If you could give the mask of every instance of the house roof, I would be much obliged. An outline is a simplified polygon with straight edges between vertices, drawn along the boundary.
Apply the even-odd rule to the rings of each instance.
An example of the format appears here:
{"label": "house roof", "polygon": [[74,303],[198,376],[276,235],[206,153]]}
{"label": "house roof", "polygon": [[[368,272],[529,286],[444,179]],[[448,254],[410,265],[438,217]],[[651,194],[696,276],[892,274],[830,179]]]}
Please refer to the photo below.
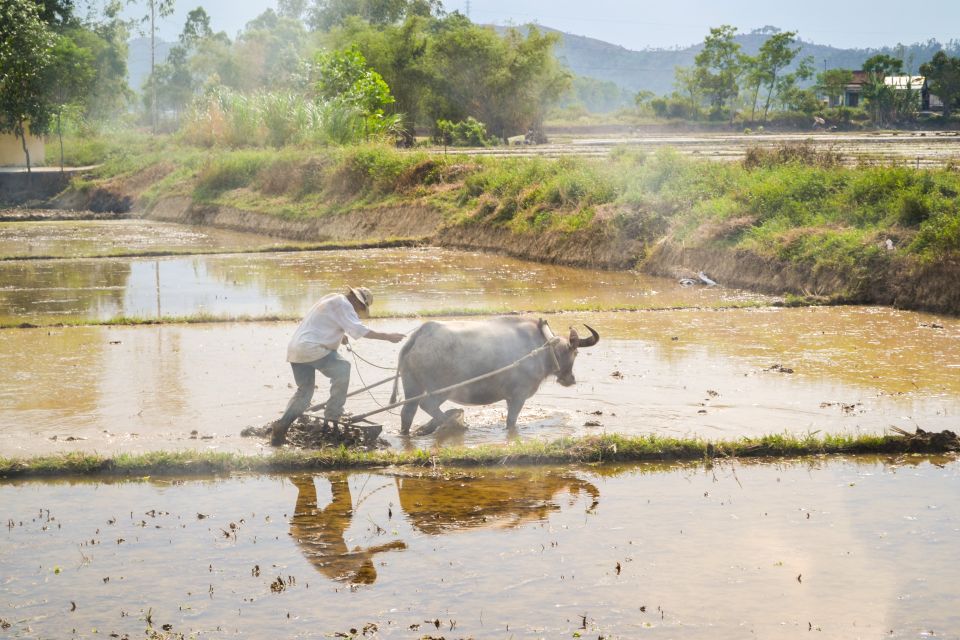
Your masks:
{"label": "house roof", "polygon": [[884,78],[884,84],[891,87],[904,90],[909,89],[919,89],[923,87],[925,83],[925,76],[917,76],[901,75],[899,76],[888,76]]}

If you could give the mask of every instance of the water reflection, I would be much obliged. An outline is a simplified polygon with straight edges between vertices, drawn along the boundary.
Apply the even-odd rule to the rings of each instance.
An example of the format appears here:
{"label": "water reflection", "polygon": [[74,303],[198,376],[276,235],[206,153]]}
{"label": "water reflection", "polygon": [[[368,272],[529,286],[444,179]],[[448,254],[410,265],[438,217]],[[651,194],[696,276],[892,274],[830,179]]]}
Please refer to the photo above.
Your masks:
{"label": "water reflection", "polygon": [[404,513],[418,531],[432,535],[475,528],[504,528],[515,527],[527,522],[543,521],[552,513],[561,509],[558,495],[567,495],[571,504],[582,496],[591,500],[586,512],[591,513],[599,503],[600,491],[592,484],[568,472],[544,470],[523,470],[504,475],[489,475],[449,477],[430,475],[398,476],[396,480],[400,504]]}
{"label": "water reflection", "polygon": [[298,492],[293,516],[290,521],[290,535],[297,543],[307,560],[328,579],[360,584],[373,584],[378,576],[372,559],[381,552],[406,549],[407,545],[401,541],[393,541],[364,548],[357,547],[349,548],[344,538],[353,516],[354,509],[346,473],[332,473],[323,478],[329,483],[332,496],[330,503],[322,509],[318,508],[316,480],[313,476],[294,476],[290,478]]}
{"label": "water reflection", "polygon": [[[155,630],[166,624],[173,634],[272,637],[358,636],[349,629],[378,628],[377,638],[414,636],[547,638],[664,636],[673,638],[950,637],[959,628],[956,531],[960,520],[960,464],[953,458],[910,457],[905,460],[884,458],[822,459],[771,464],[655,465],[478,469],[456,474],[410,476],[383,471],[278,477],[238,475],[222,479],[158,478],[112,482],[0,483],[0,577],[0,617],[12,625],[3,632],[14,637],[63,637],[65,627],[79,637],[142,636],[148,614]],[[278,575],[285,579],[282,591],[271,588]]]}
{"label": "water reflection", "polygon": [[[585,512],[592,513],[599,503],[600,491],[593,485],[567,470],[517,470],[508,474],[448,475],[438,474],[398,475],[394,481],[400,509],[395,515],[389,506],[388,519],[403,519],[419,533],[436,535],[481,528],[495,529],[516,527],[528,522],[542,522],[564,507],[560,497],[565,495],[570,506],[582,496],[590,500]],[[354,496],[351,492],[350,479],[357,479],[357,474],[334,472],[318,476],[296,475],[289,478],[297,490],[296,505],[290,523],[290,534],[309,563],[328,579],[356,584],[373,584],[377,579],[375,557],[381,553],[408,549],[407,542],[397,540],[366,546],[349,546],[347,539],[360,505],[370,496],[365,491],[369,485],[379,491],[390,487],[388,476],[366,477]],[[322,509],[318,502],[317,482],[328,484],[331,498]],[[373,522],[373,539],[389,534],[387,529]]]}
{"label": "water reflection", "polygon": [[362,283],[379,293],[376,313],[387,315],[423,311],[474,309],[505,311],[520,309],[553,309],[583,306],[654,307],[713,305],[748,300],[769,300],[763,296],[719,288],[683,287],[673,281],[630,272],[615,272],[544,265],[487,254],[426,248],[347,251],[214,255],[155,258],[108,258],[93,260],[17,261],[0,262],[0,320],[107,319],[118,315],[155,317],[159,307],[165,315],[187,315],[203,312],[221,315],[252,315],[275,314],[302,315],[320,296],[347,283]]}

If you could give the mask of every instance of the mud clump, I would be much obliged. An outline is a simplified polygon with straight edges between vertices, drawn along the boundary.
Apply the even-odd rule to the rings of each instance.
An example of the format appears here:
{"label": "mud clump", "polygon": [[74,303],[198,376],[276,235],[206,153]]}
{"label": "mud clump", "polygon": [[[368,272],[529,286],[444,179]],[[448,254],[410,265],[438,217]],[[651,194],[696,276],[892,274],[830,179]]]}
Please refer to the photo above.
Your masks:
{"label": "mud clump", "polygon": [[[304,415],[298,418],[291,426],[286,435],[286,442],[295,447],[306,449],[317,449],[343,447],[353,449],[372,450],[386,448],[390,445],[379,437],[383,429],[382,425],[368,424],[360,424],[354,425],[328,421],[320,417]],[[242,437],[255,437],[270,440],[272,433],[272,426],[268,424],[260,427],[249,427],[240,432]]]}
{"label": "mud clump", "polygon": [[926,431],[917,426],[915,434],[896,427],[891,429],[906,441],[906,450],[912,452],[960,452],[960,439],[954,431],[944,430],[940,432]]}

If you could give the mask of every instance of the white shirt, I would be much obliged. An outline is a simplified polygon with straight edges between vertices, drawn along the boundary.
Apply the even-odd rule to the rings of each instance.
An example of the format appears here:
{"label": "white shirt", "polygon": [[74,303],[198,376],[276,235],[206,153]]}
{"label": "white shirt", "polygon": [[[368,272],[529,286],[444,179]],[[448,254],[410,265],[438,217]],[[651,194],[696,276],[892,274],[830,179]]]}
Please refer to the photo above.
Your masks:
{"label": "white shirt", "polygon": [[291,363],[306,363],[315,361],[336,350],[345,334],[355,339],[362,338],[371,330],[361,322],[355,309],[344,294],[329,294],[323,298],[309,310],[292,337],[288,346],[287,361]]}

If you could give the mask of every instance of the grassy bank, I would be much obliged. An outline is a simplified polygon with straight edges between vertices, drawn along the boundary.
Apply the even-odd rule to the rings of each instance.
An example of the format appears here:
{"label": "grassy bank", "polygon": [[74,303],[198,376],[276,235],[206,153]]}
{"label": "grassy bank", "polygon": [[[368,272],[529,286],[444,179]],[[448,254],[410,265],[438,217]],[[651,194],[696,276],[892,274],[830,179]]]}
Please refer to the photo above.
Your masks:
{"label": "grassy bank", "polygon": [[598,437],[566,438],[550,442],[528,441],[468,448],[460,447],[429,450],[367,452],[340,448],[315,451],[281,450],[269,456],[245,456],[237,454],[196,451],[119,454],[112,457],[95,454],[76,453],[22,459],[0,458],[0,478],[76,475],[118,475],[123,476],[209,474],[240,472],[277,472],[297,470],[322,470],[389,466],[425,466],[462,467],[500,465],[569,464],[656,461],[689,461],[740,458],[789,458],[819,455],[937,453],[958,452],[960,445],[955,436],[941,440],[903,435],[815,436],[774,435],[727,441],[670,438],[653,435],[633,437],[607,435]]}
{"label": "grassy bank", "polygon": [[[497,308],[443,308],[404,313],[373,313],[371,317],[377,319],[465,318],[510,315],[551,315],[578,312],[652,312],[706,310],[718,311],[767,307],[763,302],[743,302],[720,302],[715,306],[686,306],[680,305],[660,306],[575,304],[562,307],[538,308],[534,307],[521,310]],[[286,321],[297,322],[303,319],[301,313],[247,315],[219,314],[200,312],[189,315],[167,315],[159,317],[131,316],[118,316],[103,320],[84,318],[24,321],[20,320],[0,321],[0,330],[74,327],[89,326],[125,326],[268,322]],[[790,299],[783,302],[775,302],[772,306],[794,307],[799,306],[813,306],[815,302]]]}
{"label": "grassy bank", "polygon": [[[917,169],[895,166],[844,167],[836,155],[805,144],[750,150],[744,162],[720,163],[686,158],[667,148],[653,153],[618,148],[608,159],[520,157],[498,158],[408,152],[377,145],[318,149],[202,149],[168,140],[140,156],[137,144],[109,157],[95,179],[78,185],[82,190],[96,185],[133,192],[145,208],[173,195],[187,198],[198,207],[226,207],[289,220],[314,219],[372,209],[414,205],[443,213],[439,236],[453,243],[481,245],[535,258],[607,266],[641,265],[659,243],[752,256],[769,264],[770,271],[790,265],[823,296],[870,303],[878,279],[916,277],[916,273],[941,264],[960,265],[960,175],[953,168]],[[802,284],[786,288],[793,294],[805,293]],[[960,307],[939,310],[960,312]]]}

